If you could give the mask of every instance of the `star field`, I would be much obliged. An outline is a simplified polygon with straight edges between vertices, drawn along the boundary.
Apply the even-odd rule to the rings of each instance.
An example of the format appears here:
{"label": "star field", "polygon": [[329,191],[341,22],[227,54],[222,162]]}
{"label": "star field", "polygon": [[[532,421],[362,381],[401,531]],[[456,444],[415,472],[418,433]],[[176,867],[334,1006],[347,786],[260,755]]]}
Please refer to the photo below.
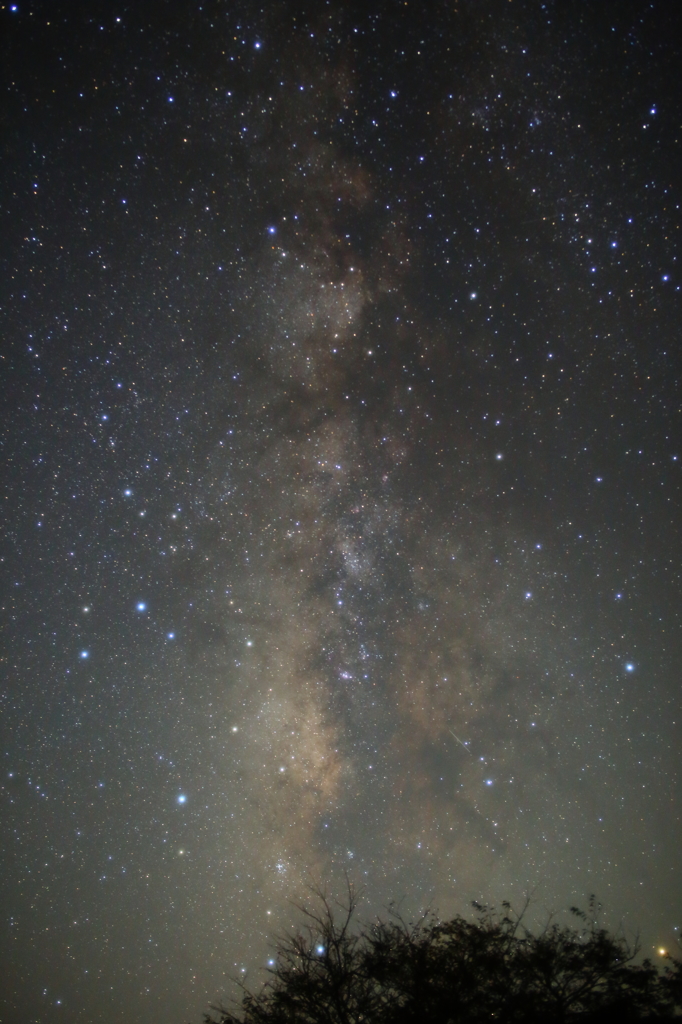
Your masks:
{"label": "star field", "polygon": [[293,925],[308,884],[364,886],[366,917],[399,900],[407,917],[432,904],[446,914],[533,893],[537,915],[599,897],[609,926],[641,931],[644,952],[674,945],[682,919],[678,773],[680,764],[680,230],[679,15],[663,2],[580,4],[486,0],[421,6],[408,3],[26,3],[0,5],[4,155],[0,195],[4,474],[2,756],[2,1021],[183,1023],[232,993],[238,976],[257,986],[277,932]]}

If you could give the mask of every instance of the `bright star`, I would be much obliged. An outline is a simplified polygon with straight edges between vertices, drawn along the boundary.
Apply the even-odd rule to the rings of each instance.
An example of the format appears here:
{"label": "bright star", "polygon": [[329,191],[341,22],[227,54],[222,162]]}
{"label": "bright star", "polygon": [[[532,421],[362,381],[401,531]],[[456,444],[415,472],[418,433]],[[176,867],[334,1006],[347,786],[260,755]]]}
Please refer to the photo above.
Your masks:
{"label": "bright star", "polygon": [[626,672],[631,673],[635,671],[635,664],[631,662],[627,662],[624,666]]}
{"label": "bright star", "polygon": [[80,653],[80,658],[84,660],[89,658],[89,651],[83,649]]}
{"label": "bright star", "polygon": [[177,802],[180,804],[184,804],[186,801],[187,797],[183,794],[179,794],[177,797]]}
{"label": "bright star", "polygon": [[137,606],[136,607],[139,612],[143,612],[146,610],[147,606],[145,602],[138,602]]}

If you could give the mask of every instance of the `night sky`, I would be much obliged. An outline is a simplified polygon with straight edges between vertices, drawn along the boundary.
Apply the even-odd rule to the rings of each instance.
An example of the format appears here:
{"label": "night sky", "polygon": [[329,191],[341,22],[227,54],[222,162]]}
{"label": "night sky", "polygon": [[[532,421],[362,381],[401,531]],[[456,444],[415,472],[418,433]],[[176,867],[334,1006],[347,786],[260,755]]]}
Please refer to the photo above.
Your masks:
{"label": "night sky", "polygon": [[1,6],[0,304],[4,488],[1,798],[2,1022],[183,1024],[229,993],[237,975],[258,986],[273,935],[292,924],[310,882],[337,890],[345,875],[365,890],[365,918],[397,899],[408,917],[430,905],[448,914],[533,893],[537,915],[600,898],[607,926],[641,932],[644,951],[674,942],[682,917],[680,772],[681,276],[682,106],[679,5],[605,0],[475,0],[345,3],[19,1]]}

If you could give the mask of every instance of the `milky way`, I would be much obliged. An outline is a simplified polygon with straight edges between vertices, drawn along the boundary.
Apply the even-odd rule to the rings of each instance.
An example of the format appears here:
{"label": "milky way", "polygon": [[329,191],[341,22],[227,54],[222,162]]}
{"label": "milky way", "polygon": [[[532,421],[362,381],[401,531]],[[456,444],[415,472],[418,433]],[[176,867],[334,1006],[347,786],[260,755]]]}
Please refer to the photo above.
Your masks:
{"label": "milky way", "polygon": [[407,5],[203,5],[123,8],[33,4],[1,11],[9,41],[2,312],[9,383],[3,430],[6,458],[6,639],[2,795],[5,830],[3,1021],[186,1021],[231,992],[238,976],[258,985],[276,930],[293,927],[310,885],[336,892],[346,877],[363,890],[365,917],[398,900],[406,915],[533,897],[537,916],[599,896],[608,923],[643,929],[644,945],[673,942],[682,919],[676,777],[679,760],[679,270],[674,240],[679,224],[679,146],[669,86],[674,26],[661,5],[606,4],[588,15],[553,3],[520,6],[489,0],[412,13]]}

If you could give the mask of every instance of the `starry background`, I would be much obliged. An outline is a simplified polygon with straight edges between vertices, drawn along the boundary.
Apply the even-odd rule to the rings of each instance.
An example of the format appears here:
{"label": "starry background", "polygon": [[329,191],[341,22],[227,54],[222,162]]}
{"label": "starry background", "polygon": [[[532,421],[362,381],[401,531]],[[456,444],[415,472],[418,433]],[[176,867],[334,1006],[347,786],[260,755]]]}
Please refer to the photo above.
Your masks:
{"label": "starry background", "polygon": [[365,916],[397,898],[408,916],[430,904],[448,913],[533,892],[538,914],[599,895],[607,925],[641,931],[644,947],[673,942],[682,918],[678,798],[680,665],[680,87],[680,14],[671,3],[463,0],[451,3],[103,3],[21,1],[2,5],[1,295],[4,468],[2,758],[2,1021],[193,1021],[240,976],[258,985],[273,935],[297,918],[291,906],[313,881],[335,891],[346,874],[365,890]]}

